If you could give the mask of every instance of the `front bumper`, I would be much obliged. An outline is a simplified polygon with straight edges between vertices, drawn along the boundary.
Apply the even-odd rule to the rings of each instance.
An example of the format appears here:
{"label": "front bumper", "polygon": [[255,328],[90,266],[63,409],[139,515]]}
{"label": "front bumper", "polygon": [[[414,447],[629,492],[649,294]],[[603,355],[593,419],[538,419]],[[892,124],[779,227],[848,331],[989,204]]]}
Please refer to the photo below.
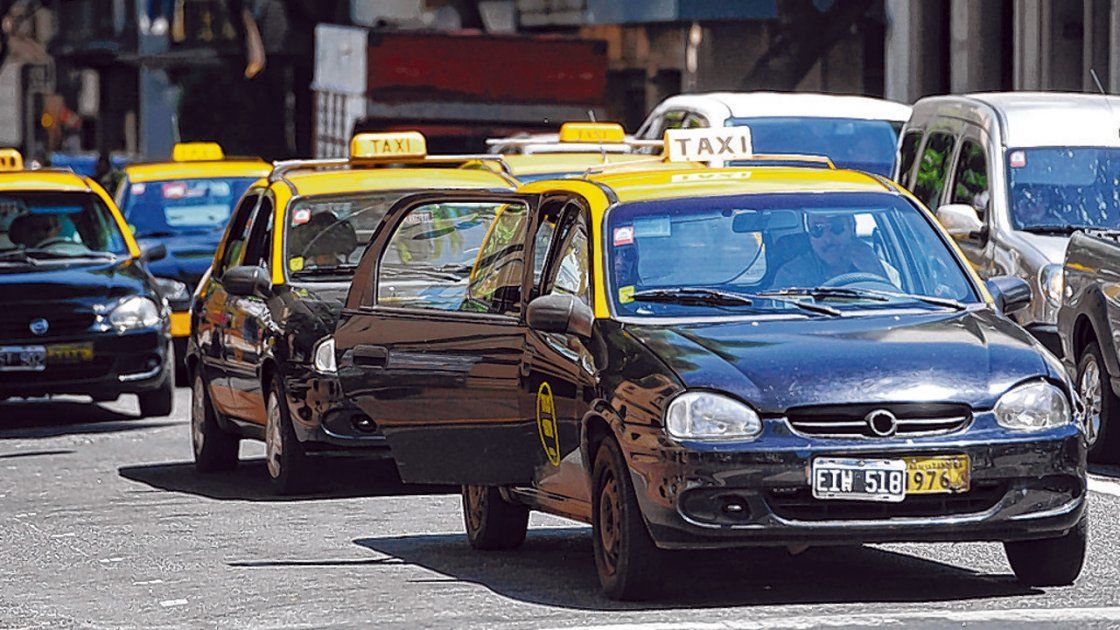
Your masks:
{"label": "front bumper", "polygon": [[338,379],[316,372],[308,366],[293,366],[293,373],[285,379],[285,390],[287,394],[290,415],[298,439],[314,450],[362,451],[363,455],[382,457],[388,455],[388,444],[376,424],[365,414],[344,397]]}
{"label": "front bumper", "polygon": [[107,332],[47,340],[2,341],[3,345],[51,345],[91,343],[94,349],[91,360],[52,364],[49,359],[45,369],[41,371],[22,371],[0,372],[0,397],[28,397],[59,394],[94,394],[110,396],[128,393],[139,393],[153,390],[163,385],[168,376],[171,352],[167,333],[161,329],[145,329],[120,334]]}
{"label": "front bumper", "polygon": [[[642,510],[655,543],[662,548],[694,548],[804,544],[816,545],[895,542],[1002,541],[1057,537],[1076,524],[1085,509],[1086,479],[1084,438],[1076,424],[1032,435],[1010,433],[997,425],[991,413],[979,413],[966,430],[950,435],[904,439],[816,439],[794,434],[783,420],[767,420],[766,432],[757,442],[742,446],[677,445],[662,439],[657,458],[632,457],[632,476]],[[960,494],[912,495],[901,503],[819,500],[812,497],[809,478],[810,464],[816,456],[885,458],[967,454],[971,464],[971,490]]]}

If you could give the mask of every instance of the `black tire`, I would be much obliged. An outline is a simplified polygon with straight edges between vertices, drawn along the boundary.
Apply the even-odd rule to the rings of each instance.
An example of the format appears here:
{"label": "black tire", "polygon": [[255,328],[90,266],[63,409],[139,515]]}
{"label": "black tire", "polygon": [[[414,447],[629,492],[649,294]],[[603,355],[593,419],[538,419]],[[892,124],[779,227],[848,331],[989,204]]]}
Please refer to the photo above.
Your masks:
{"label": "black tire", "polygon": [[1073,584],[1081,571],[1084,561],[1088,538],[1088,516],[1084,516],[1079,522],[1064,535],[1056,538],[1004,543],[1006,556],[1019,582],[1027,586],[1036,587],[1061,586]]}
{"label": "black tire", "polygon": [[657,548],[649,534],[638,504],[628,469],[620,447],[611,437],[601,443],[596,454],[593,467],[592,521],[594,558],[601,586],[606,595],[612,599],[637,601],[655,597],[660,593],[662,580],[661,569],[664,552]]}
{"label": "black tire", "polygon": [[174,387],[172,376],[168,375],[157,389],[151,391],[139,393],[138,398],[140,415],[144,417],[161,417],[170,415],[173,409]]}
{"label": "black tire", "polygon": [[184,360],[178,356],[176,356],[174,362],[174,385],[178,387],[185,387],[190,385],[190,375]]}
{"label": "black tire", "polygon": [[240,440],[239,436],[224,431],[218,423],[216,413],[210,400],[201,373],[194,375],[192,386],[191,426],[192,430],[192,446],[196,471],[200,473],[208,473],[233,470],[237,466]]}
{"label": "black tire", "polygon": [[[1076,387],[1086,409],[1086,432],[1090,442],[1088,457],[1090,461],[1104,463],[1117,463],[1120,459],[1120,419],[1116,419],[1120,411],[1120,401],[1112,389],[1108,371],[1100,348],[1097,342],[1093,340],[1083,351],[1077,366]],[[1097,421],[1092,417],[1095,412],[1099,417],[1098,428],[1094,430],[1092,424]],[[1091,384],[1095,380],[1095,386]]]}
{"label": "black tire", "polygon": [[274,492],[281,495],[297,494],[306,491],[310,484],[310,468],[304,445],[298,440],[287,408],[286,399],[278,379],[273,379],[269,390],[266,409],[268,416],[265,432],[266,456],[266,468]]}
{"label": "black tire", "polygon": [[467,536],[472,547],[483,550],[492,550],[513,549],[523,544],[527,534],[529,510],[526,506],[509,502],[502,497],[499,488],[491,486],[462,486],[462,505]]}

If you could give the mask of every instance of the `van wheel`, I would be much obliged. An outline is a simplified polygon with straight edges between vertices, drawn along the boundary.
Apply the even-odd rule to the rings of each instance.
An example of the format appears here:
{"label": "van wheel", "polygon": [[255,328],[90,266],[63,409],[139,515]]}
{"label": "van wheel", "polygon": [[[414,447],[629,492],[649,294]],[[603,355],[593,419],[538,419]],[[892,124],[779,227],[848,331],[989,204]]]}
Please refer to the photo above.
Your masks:
{"label": "van wheel", "polygon": [[619,446],[615,440],[608,438],[598,448],[593,467],[592,525],[594,558],[601,586],[608,597],[618,600],[641,600],[655,597],[659,594],[662,576],[660,570],[664,554],[654,543],[648,532],[635,495],[629,472]]}
{"label": "van wheel", "polygon": [[237,466],[240,438],[223,430],[218,423],[216,413],[208,396],[203,378],[200,372],[194,375],[192,387],[191,428],[193,452],[196,471],[200,473],[206,473],[232,470]]}
{"label": "van wheel", "polygon": [[297,439],[288,411],[284,396],[278,379],[273,379],[267,403],[267,422],[265,432],[266,460],[267,469],[274,491],[278,494],[285,495],[298,493],[306,490],[308,483],[308,463],[304,445]]}
{"label": "van wheel", "polygon": [[1084,516],[1079,522],[1064,535],[1056,538],[1004,543],[1005,551],[1011,567],[1020,583],[1034,587],[1059,586],[1070,585],[1076,580],[1082,568],[1086,551],[1088,535],[1088,517]]}
{"label": "van wheel", "polygon": [[[1111,463],[1120,460],[1120,422],[1114,418],[1120,410],[1120,401],[1112,389],[1106,366],[1098,343],[1094,341],[1085,347],[1078,365],[1076,380],[1078,394],[1085,408],[1085,427],[1089,461]],[[1109,428],[1116,424],[1116,429]]]}
{"label": "van wheel", "polygon": [[499,488],[493,486],[465,485],[462,489],[462,499],[464,518],[468,539],[472,547],[483,550],[513,549],[523,544],[527,534],[529,510],[526,506],[506,501],[502,496]]}
{"label": "van wheel", "polygon": [[144,417],[161,417],[170,415],[173,409],[174,387],[172,375],[167,375],[158,389],[152,391],[139,393],[138,396],[140,415]]}

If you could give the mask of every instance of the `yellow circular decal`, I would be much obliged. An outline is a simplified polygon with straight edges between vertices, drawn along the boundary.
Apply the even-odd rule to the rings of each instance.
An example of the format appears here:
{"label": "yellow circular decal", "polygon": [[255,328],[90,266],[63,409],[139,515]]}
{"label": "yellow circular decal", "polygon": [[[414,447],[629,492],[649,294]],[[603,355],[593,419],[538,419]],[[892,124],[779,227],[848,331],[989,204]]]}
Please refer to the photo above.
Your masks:
{"label": "yellow circular decal", "polygon": [[549,461],[553,466],[559,466],[560,460],[559,439],[554,400],[550,385],[543,381],[538,390],[536,405],[536,416],[538,431],[542,446]]}

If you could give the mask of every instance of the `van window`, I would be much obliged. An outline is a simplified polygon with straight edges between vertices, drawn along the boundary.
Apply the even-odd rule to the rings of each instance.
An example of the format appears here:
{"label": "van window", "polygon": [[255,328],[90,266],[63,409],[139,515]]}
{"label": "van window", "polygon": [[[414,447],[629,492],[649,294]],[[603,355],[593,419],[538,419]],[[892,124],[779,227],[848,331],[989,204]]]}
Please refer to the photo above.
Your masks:
{"label": "van window", "polygon": [[974,207],[982,220],[986,218],[990,200],[988,173],[986,155],[983,147],[977,141],[965,140],[961,147],[951,186],[952,193],[950,203],[968,204]]}
{"label": "van window", "polygon": [[939,204],[941,193],[944,187],[948,166],[955,142],[954,136],[946,133],[931,133],[921,157],[912,190],[917,197],[928,207],[935,211]]}
{"label": "van window", "polygon": [[922,136],[921,131],[911,131],[905,135],[901,144],[898,182],[908,189],[910,186],[910,172],[916,158],[918,149]]}

